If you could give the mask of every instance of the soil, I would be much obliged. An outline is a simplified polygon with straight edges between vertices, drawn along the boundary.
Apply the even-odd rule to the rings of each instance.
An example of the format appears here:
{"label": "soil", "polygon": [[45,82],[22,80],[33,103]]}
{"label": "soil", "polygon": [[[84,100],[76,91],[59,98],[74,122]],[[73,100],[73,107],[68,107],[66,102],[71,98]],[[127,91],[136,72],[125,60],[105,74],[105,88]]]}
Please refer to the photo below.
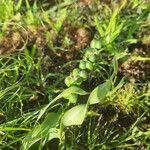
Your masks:
{"label": "soil", "polygon": [[[35,45],[36,45],[37,51],[37,55],[43,55],[43,59],[46,55],[52,60],[51,64],[44,65],[48,67],[48,68],[55,72],[61,71],[62,73],[61,67],[67,62],[72,60],[76,60],[80,59],[81,50],[89,46],[90,43],[93,38],[92,32],[90,30],[83,27],[72,27],[68,25],[64,26],[58,35],[50,29],[49,28],[39,27],[38,28],[28,27],[25,30],[19,29],[13,26],[10,26],[8,30],[4,32],[4,36],[3,37],[0,41],[0,54],[9,54],[17,52],[22,52],[25,47],[26,47],[30,50]],[[137,56],[150,58],[150,42],[145,41],[147,42],[141,42],[134,44],[133,44],[128,47],[131,58],[126,62],[121,65],[119,70],[119,74],[126,77],[130,80],[134,80],[137,82],[145,82],[150,80],[150,61],[146,60],[132,60],[132,56]],[[45,33],[48,32],[52,35],[53,38],[52,41],[56,46],[65,48],[63,49],[65,50],[57,50],[55,51],[50,48],[48,44],[48,40],[46,38]],[[70,38],[71,44],[69,45],[63,45],[66,36],[69,40]]]}
{"label": "soil", "polygon": [[7,31],[2,39],[1,38],[0,45],[0,54],[6,54],[11,53],[17,51],[22,51],[24,46],[22,45],[24,45],[24,41],[23,37],[22,37],[20,32],[18,31],[12,32],[14,31],[11,30]]}
{"label": "soil", "polygon": [[[37,52],[36,50],[36,55],[42,57],[43,59],[44,66],[45,70],[49,70],[53,72],[66,72],[64,67],[62,71],[62,67],[62,66],[69,61],[76,60],[80,59],[80,54],[81,50],[89,46],[90,43],[93,37],[91,32],[90,30],[83,27],[73,27],[68,24],[67,25],[65,24],[57,35],[54,31],[47,27],[43,27],[41,26],[37,28],[30,26],[29,26],[24,29],[17,28],[13,26],[8,27],[7,31],[5,31],[3,36],[1,40],[0,41],[0,54],[10,54],[18,52],[22,52],[26,46],[28,50],[32,50],[33,46],[36,46]],[[52,48],[49,46],[49,39],[46,38],[46,33],[48,33],[51,35],[52,39],[51,39],[53,43],[56,47]],[[67,37],[71,42],[71,44],[67,45],[64,44],[65,38]],[[63,47],[63,50],[58,49]],[[69,72],[71,68],[69,66]]]}
{"label": "soil", "polygon": [[137,57],[139,56],[145,58],[150,58],[150,43],[141,43],[141,42],[139,43],[130,45],[129,48],[129,52],[131,56],[128,61],[122,64],[120,68],[119,73],[123,76],[127,77],[127,79],[132,80],[134,80],[136,82],[143,82],[141,83],[145,82],[150,81],[150,61],[148,60],[136,60],[132,59],[133,56]]}
{"label": "soil", "polygon": [[35,44],[40,50],[41,46],[43,48],[45,46],[46,40],[43,34],[45,29],[40,27],[36,29],[32,27],[28,27],[21,29],[22,28],[17,28],[16,29],[15,24],[8,27],[7,31],[5,31],[3,36],[1,40],[0,41],[0,53],[3,54],[10,54],[16,52],[20,52],[24,50],[26,48],[24,47],[32,48]]}

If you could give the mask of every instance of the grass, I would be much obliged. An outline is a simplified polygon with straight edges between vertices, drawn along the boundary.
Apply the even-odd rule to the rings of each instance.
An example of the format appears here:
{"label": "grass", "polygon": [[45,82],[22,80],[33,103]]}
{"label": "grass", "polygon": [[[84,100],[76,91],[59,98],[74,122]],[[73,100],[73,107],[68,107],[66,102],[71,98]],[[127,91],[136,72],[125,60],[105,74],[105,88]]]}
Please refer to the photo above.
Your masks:
{"label": "grass", "polygon": [[149,51],[150,45],[149,35],[150,21],[150,4],[145,0],[124,0],[117,2],[90,0],[80,0],[76,1],[66,0],[62,1],[56,0],[51,2],[44,0],[40,2],[35,0],[30,1],[26,0],[25,1],[1,0],[0,5],[0,149],[5,150],[29,150],[53,150],[57,149],[64,150],[108,150],[114,149],[123,150],[150,149],[149,141],[150,129],[149,123],[150,119],[150,75],[149,71],[150,63],[150,55]]}

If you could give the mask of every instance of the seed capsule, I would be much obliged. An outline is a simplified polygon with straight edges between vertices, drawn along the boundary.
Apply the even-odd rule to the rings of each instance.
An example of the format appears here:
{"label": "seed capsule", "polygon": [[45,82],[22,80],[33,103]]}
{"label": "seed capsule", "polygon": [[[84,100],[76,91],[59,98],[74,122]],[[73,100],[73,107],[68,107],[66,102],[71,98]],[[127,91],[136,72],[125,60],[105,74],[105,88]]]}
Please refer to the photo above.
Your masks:
{"label": "seed capsule", "polygon": [[81,61],[79,65],[79,68],[82,69],[86,69],[86,62],[85,61]]}
{"label": "seed capsule", "polygon": [[75,77],[79,76],[80,70],[81,69],[75,68],[72,73],[74,77]]}
{"label": "seed capsule", "polygon": [[93,64],[91,62],[87,61],[86,64],[86,69],[90,70],[91,72],[93,69]]}
{"label": "seed capsule", "polygon": [[80,71],[80,77],[84,78],[82,79],[87,79],[88,77],[87,72],[85,70],[81,70],[83,71]]}
{"label": "seed capsule", "polygon": [[91,55],[89,58],[89,61],[94,62],[96,61],[96,59],[95,55]]}
{"label": "seed capsule", "polygon": [[66,76],[64,83],[65,81],[65,83],[68,87],[73,84],[74,81],[73,80],[69,75],[67,78]]}
{"label": "seed capsule", "polygon": [[93,41],[92,39],[91,46],[90,44],[91,48],[97,49],[101,49],[102,45],[100,40],[98,40],[94,39]]}

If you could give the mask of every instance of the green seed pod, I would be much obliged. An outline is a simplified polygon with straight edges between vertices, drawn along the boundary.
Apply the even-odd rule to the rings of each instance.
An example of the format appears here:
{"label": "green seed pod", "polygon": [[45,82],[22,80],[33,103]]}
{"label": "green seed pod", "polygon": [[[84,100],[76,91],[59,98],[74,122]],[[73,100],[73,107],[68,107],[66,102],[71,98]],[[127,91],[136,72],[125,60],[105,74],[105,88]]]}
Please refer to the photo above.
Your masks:
{"label": "green seed pod", "polygon": [[101,41],[96,39],[95,39],[93,40],[92,41],[90,45],[92,47],[90,48],[99,49],[102,47]]}
{"label": "green seed pod", "polygon": [[89,50],[87,50],[85,54],[85,58],[86,56],[88,58],[91,54],[92,52]]}
{"label": "green seed pod", "polygon": [[80,77],[84,78],[82,79],[87,79],[88,77],[88,75],[86,71],[85,70],[81,70],[83,71],[80,71]]}
{"label": "green seed pod", "polygon": [[92,71],[93,69],[93,64],[91,62],[87,61],[86,63],[86,67],[87,69]]}
{"label": "green seed pod", "polygon": [[86,62],[85,61],[81,61],[79,65],[79,68],[82,69],[86,69]]}
{"label": "green seed pod", "polygon": [[80,69],[76,68],[72,71],[72,75],[75,77],[78,77],[80,72]]}
{"label": "green seed pod", "polygon": [[95,55],[91,55],[90,57],[89,55],[89,61],[94,62],[96,61],[96,56]]}
{"label": "green seed pod", "polygon": [[68,87],[73,84],[74,81],[73,80],[69,75],[67,78],[66,76],[64,83],[65,81],[65,83]]}

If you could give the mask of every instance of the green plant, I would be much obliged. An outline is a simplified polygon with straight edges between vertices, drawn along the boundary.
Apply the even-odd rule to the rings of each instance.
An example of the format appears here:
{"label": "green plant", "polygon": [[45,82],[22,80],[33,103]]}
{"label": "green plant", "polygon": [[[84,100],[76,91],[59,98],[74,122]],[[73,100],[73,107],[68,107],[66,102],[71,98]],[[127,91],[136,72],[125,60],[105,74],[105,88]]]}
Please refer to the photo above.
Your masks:
{"label": "green plant", "polygon": [[[95,25],[100,36],[102,45],[105,47],[105,51],[106,50],[112,53],[112,55],[116,51],[114,46],[115,42],[115,41],[121,33],[122,32],[125,25],[125,23],[123,19],[120,19],[120,13],[123,8],[124,8],[127,3],[127,1],[125,0],[126,1],[122,1],[121,5],[117,4],[113,7],[115,7],[112,11],[107,7],[105,8],[106,12],[106,16],[104,16],[108,18],[108,15],[112,17],[109,17],[109,22],[108,20],[104,20],[98,17],[100,16],[96,15],[94,18]],[[111,11],[111,15],[110,13]]]}
{"label": "green plant", "polygon": [[88,78],[88,74],[93,71],[96,65],[96,56],[98,52],[96,49],[91,49],[93,48],[85,50],[85,53],[83,59],[80,61],[79,66],[79,67],[74,69],[70,75],[71,76],[66,77],[65,82],[65,84],[69,87],[73,85],[78,85],[79,87],[82,83],[82,82],[87,80]]}
{"label": "green plant", "polygon": [[[62,116],[63,115],[60,120],[61,121],[60,126],[60,137],[58,137],[62,142],[63,138],[63,134],[62,133],[65,126],[77,125],[81,125],[87,115],[89,105],[91,104],[95,104],[100,102],[103,103],[103,101],[106,96],[110,90],[112,86],[112,80],[117,72],[117,67],[115,62],[114,64],[114,72],[111,78],[103,84],[102,84],[96,88],[92,91],[86,104],[83,104],[77,105],[70,109],[65,112],[65,111],[62,112]],[[72,96],[79,95],[85,95],[88,93],[83,90],[75,86],[71,86],[71,87],[65,90],[50,102],[48,105],[41,109],[40,114],[39,112],[38,121],[47,109],[53,106],[57,101],[57,104],[59,99],[60,101],[62,97],[69,100],[67,101],[70,103],[76,103],[77,101],[77,97],[75,97],[75,101],[73,98],[72,100]],[[24,148],[31,146],[35,143],[33,142],[31,145],[29,140],[28,142],[25,137],[24,142],[25,143]],[[35,129],[32,134],[30,132],[29,135],[34,135]],[[35,138],[38,139],[39,139],[38,137],[39,135]]]}
{"label": "green plant", "polygon": [[[60,149],[88,149],[93,150],[100,149],[104,150],[109,149],[149,149],[149,127],[148,123],[150,116],[150,92],[148,83],[128,81],[126,77],[122,77],[120,70],[123,66],[126,70],[127,66],[122,65],[126,60],[137,61],[149,63],[149,57],[137,56],[131,52],[137,49],[141,52],[145,47],[149,47],[149,42],[148,38],[149,30],[149,11],[150,5],[144,0],[137,0],[114,2],[108,5],[106,1],[89,0],[80,2],[75,0],[53,1],[45,0],[41,2],[36,0],[26,1],[1,0],[0,5],[0,23],[1,29],[0,50],[3,54],[0,57],[0,149],[25,149],[23,150],[31,149],[48,150],[53,145]],[[83,27],[90,30],[91,34],[91,42],[86,44],[87,48],[77,50],[75,49],[78,37],[74,28]],[[18,52],[14,49],[12,53],[11,48],[16,42],[20,48],[23,45],[22,51]],[[74,54],[75,51],[79,54],[71,61],[65,56],[69,53]],[[15,32],[19,33],[23,43],[18,44],[17,38]],[[79,40],[79,44],[84,47],[84,43]],[[63,50],[61,54],[57,53],[58,49]],[[138,47],[139,42],[142,42],[142,47]],[[75,40],[68,39],[71,35]],[[25,30],[20,31],[20,27]],[[70,35],[72,29],[74,33]],[[87,38],[83,36],[82,39]]]}
{"label": "green plant", "polygon": [[0,3],[0,22],[3,23],[1,22],[6,22],[12,19],[14,15],[14,6],[13,8],[14,3],[10,0],[4,1],[6,0],[2,0]]}

